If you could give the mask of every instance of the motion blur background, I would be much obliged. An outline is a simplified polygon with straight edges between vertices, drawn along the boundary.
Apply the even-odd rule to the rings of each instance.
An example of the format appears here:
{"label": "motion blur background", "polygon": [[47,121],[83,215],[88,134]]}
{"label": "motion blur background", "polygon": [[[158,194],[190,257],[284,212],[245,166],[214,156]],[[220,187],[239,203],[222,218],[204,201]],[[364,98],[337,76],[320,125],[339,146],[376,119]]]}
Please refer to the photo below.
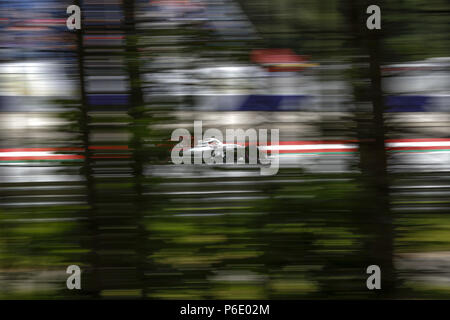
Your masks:
{"label": "motion blur background", "polygon": [[[374,3],[352,0],[72,0],[0,0],[0,299],[38,299],[153,298],[159,299],[450,298],[450,84],[449,3],[445,0],[375,1],[381,8],[381,31],[368,31],[366,7]],[[202,120],[205,128],[280,128],[280,170],[276,176],[261,176],[256,165],[172,165],[170,134],[175,128],[192,128],[194,120]],[[74,264],[82,268],[82,290],[67,290],[65,268]],[[367,265],[380,265],[382,273],[382,290],[366,290]],[[68,31],[66,8],[74,3],[82,8],[82,30]]]}

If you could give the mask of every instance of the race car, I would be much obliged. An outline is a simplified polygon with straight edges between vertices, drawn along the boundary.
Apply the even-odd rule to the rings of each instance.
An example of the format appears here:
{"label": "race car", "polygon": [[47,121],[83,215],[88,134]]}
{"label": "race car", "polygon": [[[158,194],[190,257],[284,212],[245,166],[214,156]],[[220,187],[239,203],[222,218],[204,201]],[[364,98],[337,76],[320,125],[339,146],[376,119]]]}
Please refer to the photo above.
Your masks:
{"label": "race car", "polygon": [[[235,144],[223,143],[219,140],[215,138],[210,138],[203,140],[199,140],[198,144],[194,147],[187,150],[187,152],[191,154],[192,163],[196,163],[201,164],[204,159],[206,163],[227,163],[227,154],[233,151],[233,159],[232,163],[249,163],[249,148],[244,145],[239,144]],[[258,158],[258,146],[256,154]],[[197,159],[197,162],[194,161]]]}

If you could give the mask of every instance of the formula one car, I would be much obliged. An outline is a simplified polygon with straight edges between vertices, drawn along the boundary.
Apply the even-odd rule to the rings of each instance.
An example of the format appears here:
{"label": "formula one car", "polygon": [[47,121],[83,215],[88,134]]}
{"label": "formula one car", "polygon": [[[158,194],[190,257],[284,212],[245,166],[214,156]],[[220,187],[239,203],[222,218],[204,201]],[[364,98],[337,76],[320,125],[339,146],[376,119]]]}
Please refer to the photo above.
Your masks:
{"label": "formula one car", "polygon": [[197,159],[197,163],[202,163],[202,159],[203,160],[213,163],[215,158],[216,163],[221,161],[222,163],[226,163],[227,159],[227,154],[233,151],[233,163],[244,163],[244,161],[248,164],[249,156],[249,150],[244,145],[223,143],[217,139],[213,138],[209,138],[204,140],[200,140],[196,146],[188,150],[191,155],[193,162],[191,163],[195,163],[195,159]]}

